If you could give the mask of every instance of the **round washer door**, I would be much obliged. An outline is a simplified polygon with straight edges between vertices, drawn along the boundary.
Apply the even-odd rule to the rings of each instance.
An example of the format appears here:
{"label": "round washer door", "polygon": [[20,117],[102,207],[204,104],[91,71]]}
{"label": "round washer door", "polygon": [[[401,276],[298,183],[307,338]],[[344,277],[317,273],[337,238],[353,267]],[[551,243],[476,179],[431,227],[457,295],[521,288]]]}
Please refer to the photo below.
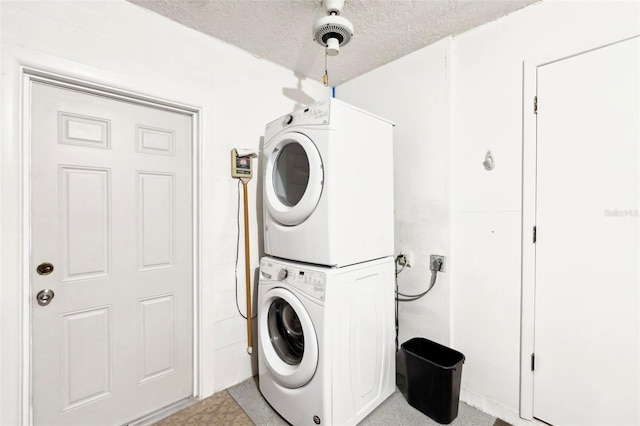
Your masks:
{"label": "round washer door", "polygon": [[301,302],[294,294],[283,288],[274,288],[267,292],[260,304],[259,310],[260,342],[264,356],[264,362],[273,379],[282,386],[289,388],[298,388],[307,384],[315,374],[319,356],[316,332],[311,319]]}
{"label": "round washer door", "polygon": [[303,222],[312,214],[319,202],[323,186],[323,167],[320,155],[314,143],[305,135],[295,132],[290,132],[281,136],[267,153],[265,171],[265,203],[268,211],[272,218],[281,224],[287,226],[294,226]]}

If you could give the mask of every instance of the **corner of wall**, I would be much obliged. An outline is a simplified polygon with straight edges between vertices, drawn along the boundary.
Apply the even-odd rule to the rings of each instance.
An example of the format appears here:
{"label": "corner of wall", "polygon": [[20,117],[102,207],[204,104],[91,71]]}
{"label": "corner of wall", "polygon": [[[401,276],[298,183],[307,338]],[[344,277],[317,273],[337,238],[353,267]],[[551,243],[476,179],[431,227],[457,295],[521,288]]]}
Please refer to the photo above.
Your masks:
{"label": "corner of wall", "polygon": [[[449,87],[447,64],[452,38],[448,37],[339,86],[338,91],[341,99],[378,114],[395,122],[394,136],[395,252],[412,252],[414,266],[403,271],[398,278],[401,291],[410,294],[420,293],[428,287],[430,278],[429,255],[434,254],[450,257],[450,188],[448,166],[450,162]],[[400,342],[415,336],[428,338],[444,344],[450,344],[450,272],[439,274],[433,290],[417,301],[400,304]]]}

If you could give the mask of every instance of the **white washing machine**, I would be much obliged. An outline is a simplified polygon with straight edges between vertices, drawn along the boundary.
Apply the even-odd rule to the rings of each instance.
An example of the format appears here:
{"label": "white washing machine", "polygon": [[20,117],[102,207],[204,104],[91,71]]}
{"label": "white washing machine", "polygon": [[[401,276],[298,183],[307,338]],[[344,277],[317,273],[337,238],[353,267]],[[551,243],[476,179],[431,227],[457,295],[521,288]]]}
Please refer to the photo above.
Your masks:
{"label": "white washing machine", "polygon": [[261,260],[258,296],[258,359],[260,391],[268,402],[285,420],[294,425],[356,425],[395,390],[394,301],[394,269],[393,258],[389,257],[342,268],[317,267],[266,257]]}
{"label": "white washing machine", "polygon": [[335,267],[340,267],[392,255],[394,251],[393,224],[393,123],[332,98],[277,119],[266,126],[263,150],[264,190],[264,248],[267,255],[285,259]]}

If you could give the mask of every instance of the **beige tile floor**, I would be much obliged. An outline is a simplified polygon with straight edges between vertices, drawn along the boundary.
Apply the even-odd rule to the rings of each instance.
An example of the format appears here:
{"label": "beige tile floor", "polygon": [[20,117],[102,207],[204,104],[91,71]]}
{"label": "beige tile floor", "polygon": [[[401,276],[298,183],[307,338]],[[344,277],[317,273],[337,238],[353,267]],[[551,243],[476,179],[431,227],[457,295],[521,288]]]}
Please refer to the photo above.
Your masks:
{"label": "beige tile floor", "polygon": [[154,426],[172,426],[195,425],[202,426],[209,425],[251,426],[255,424],[226,390],[217,393],[210,397],[196,403],[154,424]]}

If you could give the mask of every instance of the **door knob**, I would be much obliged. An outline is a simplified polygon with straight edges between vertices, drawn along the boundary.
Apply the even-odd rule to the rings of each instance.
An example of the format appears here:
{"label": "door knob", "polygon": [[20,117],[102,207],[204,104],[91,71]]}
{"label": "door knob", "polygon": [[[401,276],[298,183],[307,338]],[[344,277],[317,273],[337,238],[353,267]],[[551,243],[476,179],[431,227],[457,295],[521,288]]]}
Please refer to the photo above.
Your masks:
{"label": "door knob", "polygon": [[36,269],[37,273],[40,275],[48,275],[52,273],[54,269],[54,265],[48,262],[44,262],[44,263],[39,264]]}
{"label": "door knob", "polygon": [[55,295],[54,291],[50,289],[44,289],[37,293],[36,298],[37,301],[40,306],[45,306],[49,304],[54,297]]}

